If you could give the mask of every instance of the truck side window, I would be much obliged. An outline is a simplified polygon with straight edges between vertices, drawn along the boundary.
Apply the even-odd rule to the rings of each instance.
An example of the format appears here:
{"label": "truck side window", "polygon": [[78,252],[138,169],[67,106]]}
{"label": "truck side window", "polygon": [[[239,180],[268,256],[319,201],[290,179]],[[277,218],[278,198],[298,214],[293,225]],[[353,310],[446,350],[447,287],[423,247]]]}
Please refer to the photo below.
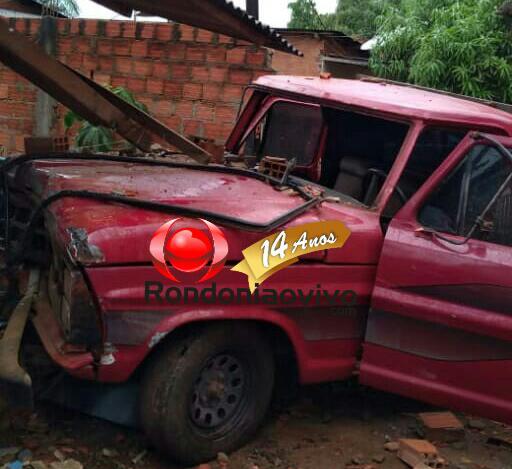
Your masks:
{"label": "truck side window", "polygon": [[288,159],[296,158],[298,166],[309,166],[313,161],[317,151],[322,130],[323,119],[320,107],[287,102],[277,102],[270,108],[268,112],[247,138],[242,153],[246,156],[255,156],[258,160],[266,156],[278,157]]}
{"label": "truck side window", "polygon": [[[480,145],[473,148],[464,160],[431,197],[421,211],[419,217],[420,223],[424,226],[439,231],[465,237],[477,219],[481,215],[505,182],[512,169],[510,161],[501,154],[495,147]],[[475,233],[473,237],[487,241],[502,244],[512,245],[511,198],[512,187],[508,187],[501,195],[488,215],[483,227]]]}
{"label": "truck side window", "polygon": [[[433,172],[440,166],[467,134],[467,130],[463,129],[452,128],[428,127],[421,134],[418,139],[407,164],[399,180],[398,186],[402,192],[408,199],[423,185]],[[404,202],[397,192],[395,192],[384,212],[386,218],[391,219],[402,207]]]}

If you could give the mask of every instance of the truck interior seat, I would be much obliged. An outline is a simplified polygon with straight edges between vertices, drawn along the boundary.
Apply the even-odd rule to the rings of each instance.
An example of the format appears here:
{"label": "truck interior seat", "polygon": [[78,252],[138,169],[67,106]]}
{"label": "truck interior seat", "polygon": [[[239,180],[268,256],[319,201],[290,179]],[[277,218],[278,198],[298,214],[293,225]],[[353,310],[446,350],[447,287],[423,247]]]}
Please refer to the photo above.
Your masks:
{"label": "truck interior seat", "polygon": [[333,188],[336,191],[347,195],[358,200],[362,200],[364,193],[364,180],[368,170],[368,168],[365,160],[355,157],[346,156],[342,158],[337,178]]}

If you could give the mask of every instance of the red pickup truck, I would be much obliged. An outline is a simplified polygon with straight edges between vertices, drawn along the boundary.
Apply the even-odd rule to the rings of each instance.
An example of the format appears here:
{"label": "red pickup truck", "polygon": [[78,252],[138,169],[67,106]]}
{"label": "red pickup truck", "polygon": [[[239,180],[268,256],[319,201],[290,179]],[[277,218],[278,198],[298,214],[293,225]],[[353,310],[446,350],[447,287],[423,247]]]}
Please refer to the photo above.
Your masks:
{"label": "red pickup truck", "polygon": [[[512,154],[512,114],[465,99],[394,84],[332,79],[271,76],[257,80],[226,146],[226,162],[222,165],[188,164],[159,159],[67,154],[12,159],[2,167],[9,195],[7,227],[10,248],[5,273],[13,282],[29,269],[41,271],[39,287],[32,277],[31,294],[36,293],[31,320],[49,356],[66,372],[81,379],[120,384],[135,376],[140,382],[140,413],[142,426],[156,446],[180,462],[195,463],[210,459],[220,451],[231,451],[247,441],[262,422],[275,389],[296,377],[301,384],[344,380],[357,373],[362,384],[512,424]],[[213,291],[247,289],[247,278],[231,268],[243,260],[242,250],[278,230],[324,220],[339,220],[352,232],[344,247],[316,252],[272,276],[258,289],[320,291],[320,300],[312,304],[256,301],[248,293],[238,302],[227,302],[220,294],[212,301]],[[222,232],[228,247],[220,274],[199,284],[167,280],[153,267],[150,245],[156,230],[169,220],[179,218],[212,222]],[[338,292],[353,292],[352,300],[334,304],[327,299]],[[278,173],[260,171],[265,161],[274,162]],[[209,289],[209,294],[185,301],[197,289]]]}

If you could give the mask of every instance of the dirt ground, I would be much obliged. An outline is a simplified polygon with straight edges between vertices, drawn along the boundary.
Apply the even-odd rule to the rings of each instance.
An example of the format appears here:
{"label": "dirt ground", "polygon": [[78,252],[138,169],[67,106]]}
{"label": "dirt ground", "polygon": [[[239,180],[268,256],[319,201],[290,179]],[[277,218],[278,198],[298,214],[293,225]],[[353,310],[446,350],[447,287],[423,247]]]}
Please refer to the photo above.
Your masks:
{"label": "dirt ground", "polygon": [[[353,382],[341,385],[331,385],[303,389],[294,403],[285,410],[272,412],[264,426],[249,445],[230,455],[228,462],[211,462],[209,468],[248,469],[290,468],[295,469],[343,469],[354,465],[361,469],[406,469],[406,465],[400,461],[395,453],[387,450],[385,444],[404,437],[415,438],[423,435],[416,413],[433,410],[423,404],[358,387]],[[16,459],[12,454],[15,450],[29,449],[21,454],[27,461],[42,461],[31,465],[35,469],[78,469],[82,467],[89,469],[183,469],[158,456],[149,446],[143,435],[138,432],[46,403],[39,403],[35,413],[30,416],[14,415],[5,409],[0,420],[0,466]],[[465,436],[458,442],[447,444],[435,443],[442,457],[447,460],[450,469],[512,469],[512,446],[501,439],[512,438],[512,429],[490,421],[457,415],[465,425]]]}

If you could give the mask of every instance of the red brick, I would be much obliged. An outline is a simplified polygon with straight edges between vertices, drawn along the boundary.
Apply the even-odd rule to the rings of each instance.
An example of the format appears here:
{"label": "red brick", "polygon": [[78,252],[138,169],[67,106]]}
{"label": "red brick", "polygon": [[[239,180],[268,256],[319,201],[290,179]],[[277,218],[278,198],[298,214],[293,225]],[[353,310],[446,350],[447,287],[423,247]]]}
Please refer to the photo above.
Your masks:
{"label": "red brick", "polygon": [[155,105],[154,100],[150,97],[138,97],[138,101],[142,104],[148,109],[149,113],[154,114],[155,108],[156,108]]}
{"label": "red brick", "polygon": [[114,87],[121,87],[126,88],[127,86],[127,79],[126,77],[114,76],[113,78],[112,76],[111,85]]}
{"label": "red brick", "polygon": [[237,115],[238,109],[238,105],[232,106],[224,106],[220,105],[215,107],[215,118],[217,122],[224,123],[234,123]]}
{"label": "red brick", "polygon": [[207,82],[209,79],[209,69],[203,66],[192,66],[191,70],[192,78],[193,81]]}
{"label": "red brick", "polygon": [[230,70],[229,75],[229,82],[231,83],[243,85],[246,85],[252,82],[252,72],[244,70]]}
{"label": "red brick", "polygon": [[110,85],[111,81],[111,77],[109,74],[103,73],[96,73],[95,76],[95,81],[100,84],[103,85]]}
{"label": "red brick", "polygon": [[142,25],[142,29],[140,33],[140,37],[146,39],[151,39],[154,37],[155,33],[155,25],[146,23]]}
{"label": "red brick", "polygon": [[143,57],[147,56],[148,50],[148,46],[146,41],[134,41],[132,44],[131,48],[131,52],[132,56],[137,57]]}
{"label": "red brick", "polygon": [[136,36],[136,23],[134,22],[123,22],[122,27],[122,36],[126,38],[135,38]]}
{"label": "red brick", "polygon": [[272,72],[270,71],[265,70],[261,71],[253,71],[253,81],[255,81],[259,78],[263,76],[266,76],[271,74]]}
{"label": "red brick", "polygon": [[179,43],[170,43],[168,49],[168,54],[170,59],[175,60],[183,60],[185,57],[186,52],[187,48],[185,44]]}
{"label": "red brick", "polygon": [[196,40],[195,39],[195,28],[194,28],[190,26],[181,24],[180,26],[181,40],[182,41],[188,42]]}
{"label": "red brick", "polygon": [[222,94],[222,100],[225,102],[239,102],[243,94],[243,88],[242,86],[230,85],[225,85]]}
{"label": "red brick", "polygon": [[18,152],[24,152],[25,150],[25,136],[23,135],[16,135],[15,140],[15,150]]}
{"label": "red brick", "polygon": [[89,19],[90,20],[84,20],[85,25],[84,30],[85,35],[89,36],[93,36],[97,35],[98,29],[98,21]]}
{"label": "red brick", "polygon": [[199,84],[191,83],[185,83],[183,89],[183,96],[184,98],[193,99],[201,99],[203,94],[203,85]]}
{"label": "red brick", "polygon": [[175,63],[177,64],[172,64],[171,69],[171,78],[174,79],[180,80],[181,79],[189,79],[190,77],[190,70],[188,66],[186,65]]}
{"label": "red brick", "polygon": [[8,101],[10,102],[3,101],[5,102],[0,102],[0,115],[8,116],[12,118],[32,118],[33,106],[31,103],[16,102]]}
{"label": "red brick", "polygon": [[204,47],[200,46],[188,46],[186,50],[186,59],[190,61],[197,61],[204,62],[205,60],[205,53],[206,51]]}
{"label": "red brick", "polygon": [[195,112],[194,114],[195,118],[201,121],[209,121],[213,120],[214,116],[214,109],[215,109],[213,105],[204,104],[200,103],[196,103],[195,108]]}
{"label": "red brick", "polygon": [[71,68],[78,69],[81,67],[82,63],[83,54],[81,54],[75,53],[67,57],[67,62],[66,60],[67,65],[71,67]]}
{"label": "red brick", "polygon": [[70,20],[70,33],[71,35],[75,35],[78,34],[79,30],[79,20],[75,20],[77,19],[73,20]]}
{"label": "red brick", "polygon": [[87,70],[88,71],[92,71],[97,69],[98,67],[98,58],[97,56],[89,55],[84,55],[82,63],[83,68]]}
{"label": "red brick", "polygon": [[156,77],[160,78],[164,78],[164,79],[169,77],[169,66],[167,63],[155,62],[153,65],[153,76]]}
{"label": "red brick", "polygon": [[155,115],[156,115],[160,117],[166,117],[174,114],[174,103],[169,100],[163,99],[162,100],[160,96],[155,102],[155,112],[154,110]]}
{"label": "red brick", "polygon": [[18,83],[20,79],[18,75],[7,69],[5,69],[0,75],[0,83],[5,84],[16,84]]}
{"label": "red brick", "polygon": [[31,35],[35,35],[39,32],[40,26],[40,22],[41,21],[32,19],[30,20],[29,21],[29,30]]}
{"label": "red brick", "polygon": [[61,38],[58,43],[58,48],[59,54],[70,54],[72,50],[72,39],[67,37],[65,38]]}
{"label": "red brick", "polygon": [[230,44],[233,42],[233,38],[232,37],[221,34],[219,34],[218,44]]}
{"label": "red brick", "polygon": [[8,96],[9,86],[5,84],[0,84],[0,99],[6,99]]}
{"label": "red brick", "polygon": [[116,58],[116,70],[121,73],[128,74],[132,73],[132,64],[133,64],[132,60],[128,58],[127,58],[120,57]]}
{"label": "red brick", "polygon": [[165,54],[166,48],[164,44],[159,42],[153,42],[149,44],[148,49],[148,56],[155,59],[160,59],[164,58]]}
{"label": "red brick", "polygon": [[226,51],[224,48],[220,47],[216,46],[218,47],[213,47],[208,50],[206,56],[206,60],[210,63],[218,62],[221,63],[225,63],[226,61]]}
{"label": "red brick", "polygon": [[167,97],[174,97],[179,98],[181,99],[183,95],[183,86],[185,86],[181,83],[169,82],[165,82],[164,87],[164,95]]}
{"label": "red brick", "polygon": [[227,73],[227,69],[220,67],[211,67],[210,70],[210,80],[216,82],[221,83],[225,81],[226,81]]}
{"label": "red brick", "polygon": [[133,93],[141,93],[145,91],[146,84],[146,80],[140,78],[128,77],[127,82],[127,89]]}
{"label": "red brick", "polygon": [[91,43],[89,38],[85,37],[81,38],[76,38],[75,41],[75,46],[76,50],[83,53],[87,53],[90,52],[91,48]]}
{"label": "red brick", "polygon": [[157,94],[159,95],[163,93],[164,87],[164,81],[160,79],[150,78],[148,78],[147,81],[146,85],[146,89],[147,93],[153,94]]}
{"label": "red brick", "polygon": [[183,118],[189,118],[193,117],[194,105],[195,104],[191,101],[184,101],[184,100],[176,103],[175,114]]}
{"label": "red brick", "polygon": [[125,39],[119,39],[114,41],[113,42],[113,53],[117,56],[130,56],[131,54],[131,43],[129,40]]}
{"label": "red brick", "polygon": [[199,137],[203,135],[203,124],[201,121],[197,120],[184,120],[183,122],[184,128],[183,133],[187,136],[194,136]]}
{"label": "red brick", "polygon": [[219,123],[214,122],[212,123],[204,123],[204,137],[218,141],[225,140],[229,132],[225,132],[223,125]]}
{"label": "red brick", "polygon": [[121,24],[119,21],[115,21],[111,20],[106,22],[106,35],[109,37],[119,37],[121,34]]}
{"label": "red brick", "polygon": [[102,39],[98,41],[97,46],[97,53],[100,55],[105,55],[109,56],[112,55],[113,49],[113,45],[111,40],[106,39]]}
{"label": "red brick", "polygon": [[170,41],[172,37],[172,25],[170,24],[158,24],[157,26],[156,24],[155,37],[156,39],[164,41]]}
{"label": "red brick", "polygon": [[221,95],[222,89],[220,84],[212,83],[211,82],[204,85],[204,99],[208,100],[209,101],[217,101],[220,99]]}
{"label": "red brick", "polygon": [[198,42],[200,42],[211,43],[213,39],[213,33],[209,31],[202,29],[197,29],[196,39],[194,39]]}
{"label": "red brick", "polygon": [[263,51],[248,51],[246,57],[246,61],[248,65],[255,66],[259,67],[264,65],[266,61],[267,54]]}
{"label": "red brick", "polygon": [[99,69],[103,71],[107,71],[109,72],[113,70],[114,64],[114,60],[111,56],[109,57],[99,57],[98,62]]}
{"label": "red brick", "polygon": [[153,63],[149,61],[135,60],[133,61],[134,73],[138,75],[146,77],[152,75]]}
{"label": "red brick", "polygon": [[0,131],[0,151],[10,148],[10,134]]}
{"label": "red brick", "polygon": [[16,31],[23,34],[25,33],[26,27],[25,22],[23,18],[17,18],[19,19],[15,19],[15,23],[14,27],[15,31]]}
{"label": "red brick", "polygon": [[180,132],[182,131],[182,118],[176,115],[175,116],[167,117],[161,119],[162,122],[167,126],[172,129],[176,130]]}
{"label": "red brick", "polygon": [[246,55],[246,49],[244,48],[234,48],[227,51],[226,60],[228,63],[237,64],[243,64],[245,63]]}
{"label": "red brick", "polygon": [[27,103],[34,103],[36,99],[36,92],[34,89],[30,89],[18,86],[10,86],[8,92],[8,99],[13,101],[17,101]]}

